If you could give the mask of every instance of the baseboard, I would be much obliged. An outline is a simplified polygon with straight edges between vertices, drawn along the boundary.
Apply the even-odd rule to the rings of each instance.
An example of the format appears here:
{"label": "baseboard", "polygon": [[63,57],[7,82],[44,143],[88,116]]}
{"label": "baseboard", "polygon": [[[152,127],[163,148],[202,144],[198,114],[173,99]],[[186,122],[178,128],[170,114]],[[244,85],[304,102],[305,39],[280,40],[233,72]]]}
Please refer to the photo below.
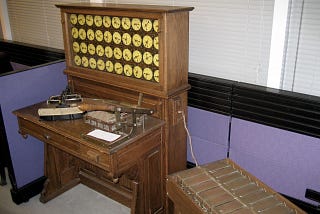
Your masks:
{"label": "baseboard", "polygon": [[309,214],[320,214],[320,206],[317,206],[306,202],[283,194],[280,194],[296,205]]}
{"label": "baseboard", "polygon": [[24,202],[26,202],[31,198],[38,194],[42,192],[44,181],[45,183],[46,178],[47,177],[43,176],[25,185],[20,188],[12,188],[11,191],[11,195],[13,202],[19,205],[20,204]]}

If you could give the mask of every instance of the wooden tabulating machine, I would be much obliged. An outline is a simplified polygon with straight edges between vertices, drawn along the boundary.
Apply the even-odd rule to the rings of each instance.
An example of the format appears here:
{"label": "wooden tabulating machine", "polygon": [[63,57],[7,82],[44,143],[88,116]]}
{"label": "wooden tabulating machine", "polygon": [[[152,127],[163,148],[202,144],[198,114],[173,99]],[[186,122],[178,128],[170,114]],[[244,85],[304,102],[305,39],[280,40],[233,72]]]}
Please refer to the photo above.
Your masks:
{"label": "wooden tabulating machine", "polygon": [[224,159],[170,175],[167,181],[167,194],[174,204],[174,213],[191,213],[195,214],[202,213],[235,213],[239,214],[246,213],[280,214],[306,213],[263,183],[229,159]]}

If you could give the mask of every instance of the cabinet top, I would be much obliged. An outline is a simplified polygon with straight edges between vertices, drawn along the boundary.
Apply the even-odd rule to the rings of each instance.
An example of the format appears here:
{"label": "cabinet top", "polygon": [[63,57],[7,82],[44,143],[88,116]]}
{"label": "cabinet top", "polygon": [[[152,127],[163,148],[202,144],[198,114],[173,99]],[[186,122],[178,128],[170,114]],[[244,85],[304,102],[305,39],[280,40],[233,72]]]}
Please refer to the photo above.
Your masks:
{"label": "cabinet top", "polygon": [[195,8],[193,7],[179,6],[173,6],[153,5],[149,5],[127,4],[122,4],[100,3],[90,3],[85,2],[81,3],[61,4],[56,4],[56,7],[63,9],[87,9],[89,8],[98,10],[127,11],[153,12],[154,13],[169,13],[185,11],[191,11]]}

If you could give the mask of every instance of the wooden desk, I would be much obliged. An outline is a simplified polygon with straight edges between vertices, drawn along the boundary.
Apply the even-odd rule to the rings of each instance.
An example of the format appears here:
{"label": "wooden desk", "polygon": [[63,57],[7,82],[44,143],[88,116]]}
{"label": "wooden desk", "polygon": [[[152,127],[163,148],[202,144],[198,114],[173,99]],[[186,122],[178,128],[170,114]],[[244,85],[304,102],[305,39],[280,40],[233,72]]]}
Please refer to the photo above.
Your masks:
{"label": "wooden desk", "polygon": [[[162,171],[163,166],[162,159],[162,144],[163,140],[162,133],[164,121],[148,116],[145,121],[144,128],[138,126],[136,135],[123,143],[110,145],[101,141],[89,140],[83,136],[95,128],[86,123],[81,119],[76,120],[58,121],[43,121],[38,118],[37,110],[46,103],[39,103],[13,112],[18,117],[19,128],[19,132],[25,137],[32,135],[45,143],[45,175],[47,179],[40,197],[40,201],[44,203],[55,197],[76,185],[82,183],[105,195],[110,197],[131,208],[131,213],[149,213],[162,212],[164,208],[164,202],[163,191],[164,179]],[[118,182],[120,178],[126,176],[131,189],[119,187]]]}

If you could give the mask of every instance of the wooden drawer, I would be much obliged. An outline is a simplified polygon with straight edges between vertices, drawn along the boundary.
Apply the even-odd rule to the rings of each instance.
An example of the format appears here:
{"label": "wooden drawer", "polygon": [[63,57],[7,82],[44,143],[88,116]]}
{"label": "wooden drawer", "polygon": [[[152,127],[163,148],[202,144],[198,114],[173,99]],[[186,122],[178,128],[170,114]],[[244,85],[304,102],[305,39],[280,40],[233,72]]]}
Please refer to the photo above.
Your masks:
{"label": "wooden drawer", "polygon": [[24,134],[29,134],[44,142],[52,145],[60,149],[71,153],[72,154],[77,155],[79,152],[79,143],[57,133],[47,129],[43,127],[26,120],[22,119],[19,118],[20,131]]}
{"label": "wooden drawer", "polygon": [[98,164],[101,167],[105,170],[109,171],[111,164],[111,156],[98,150],[84,145],[80,145],[80,153],[81,157],[87,160],[96,165]]}

